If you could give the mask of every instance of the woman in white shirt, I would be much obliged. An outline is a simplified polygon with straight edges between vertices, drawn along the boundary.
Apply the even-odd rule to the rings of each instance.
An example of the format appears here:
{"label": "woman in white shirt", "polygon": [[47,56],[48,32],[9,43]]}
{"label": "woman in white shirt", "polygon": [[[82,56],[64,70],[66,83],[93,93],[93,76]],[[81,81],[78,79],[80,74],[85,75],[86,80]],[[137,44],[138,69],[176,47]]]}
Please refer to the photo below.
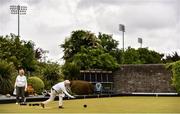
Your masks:
{"label": "woman in white shirt", "polygon": [[46,104],[47,104],[55,99],[56,95],[59,95],[59,108],[63,108],[63,97],[66,95],[64,95],[65,93],[68,97],[72,98],[76,98],[75,97],[69,94],[66,90],[69,86],[70,88],[70,81],[69,80],[65,80],[65,81],[55,84],[51,89],[50,98],[47,100],[41,103],[41,106],[44,108]]}
{"label": "woman in white shirt", "polygon": [[[25,92],[27,89],[27,80],[25,75],[24,77],[24,71],[25,70],[21,69],[19,70],[19,74],[16,78],[15,85],[14,86],[16,89],[16,104],[20,103],[21,102],[25,102]],[[19,99],[21,96],[21,100]]]}

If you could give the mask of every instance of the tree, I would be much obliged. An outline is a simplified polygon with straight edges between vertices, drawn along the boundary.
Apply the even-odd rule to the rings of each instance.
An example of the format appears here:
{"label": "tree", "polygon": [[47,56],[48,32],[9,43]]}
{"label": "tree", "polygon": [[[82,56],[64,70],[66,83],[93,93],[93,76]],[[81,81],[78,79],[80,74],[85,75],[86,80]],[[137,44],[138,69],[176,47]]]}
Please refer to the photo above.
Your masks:
{"label": "tree", "polygon": [[115,58],[108,53],[107,53],[101,48],[95,49],[91,48],[87,48],[81,47],[81,51],[76,54],[73,59],[73,62],[79,65],[81,69],[85,70],[88,69],[97,69],[112,70],[116,69],[119,66]]}
{"label": "tree", "polygon": [[148,50],[148,48],[143,48],[135,49],[130,47],[129,46],[127,50],[125,50],[124,55],[124,64],[153,64],[162,63],[162,58],[164,55],[159,53],[152,50]]}
{"label": "tree", "polygon": [[136,64],[141,63],[140,56],[140,55],[136,49],[129,47],[128,48],[124,53],[124,63],[127,64]]}
{"label": "tree", "polygon": [[0,94],[7,94],[12,92],[13,91],[14,85],[13,78],[15,78],[16,71],[14,65],[11,63],[6,62],[8,61],[2,60],[0,58]]}
{"label": "tree", "polygon": [[68,77],[75,78],[74,75],[76,71],[77,75],[77,77],[80,69],[86,70],[87,69],[96,69],[113,70],[118,67],[117,59],[119,59],[119,57],[120,53],[116,54],[118,42],[113,39],[111,35],[108,35],[99,33],[98,37],[97,37],[92,33],[88,31],[79,30],[77,31],[73,31],[71,35],[68,39],[66,39],[64,44],[61,45],[64,51],[64,55],[63,58],[65,59],[65,63],[63,66],[64,71],[64,75],[68,75]]}
{"label": "tree", "polygon": [[98,38],[99,40],[100,38],[101,43],[100,41],[101,45],[106,52],[110,52],[116,50],[118,45],[118,41],[114,40],[112,37],[112,35],[110,35],[99,33]]}
{"label": "tree", "polygon": [[79,31],[73,31],[70,38],[66,38],[65,41],[65,43],[60,46],[63,48],[64,54],[63,58],[66,60],[71,60],[74,55],[78,52],[80,51],[82,45],[83,46],[86,48],[90,47],[94,47],[95,48],[99,46],[99,41],[94,34],[89,31],[77,30]]}
{"label": "tree", "polygon": [[61,69],[59,64],[57,63],[51,62],[49,62],[45,64],[43,71],[43,80],[45,84],[45,87],[48,89],[50,89],[52,86],[60,81],[62,81],[63,77],[64,78],[61,73]]}
{"label": "tree", "polygon": [[80,69],[79,65],[75,64],[77,63],[71,62],[67,62],[67,63],[63,65],[62,69],[62,73],[66,76],[64,76],[65,79],[69,79],[73,80],[78,79],[78,78],[80,75]]}
{"label": "tree", "polygon": [[2,35],[0,38],[0,49],[1,47],[0,54],[0,59],[5,60],[8,62],[12,62],[15,66],[17,70],[19,68],[17,67],[22,67],[26,69],[27,71],[31,71],[31,72],[35,70],[37,59],[35,57],[35,44],[31,41],[24,41],[19,39],[19,37],[11,33],[9,37],[8,35],[4,37]]}
{"label": "tree", "polygon": [[165,54],[161,54],[152,50],[148,50],[148,48],[140,48],[136,51],[138,51],[140,58],[139,56],[139,60],[142,61],[139,63],[144,64],[153,64],[162,63],[162,58],[164,55]]}
{"label": "tree", "polygon": [[101,47],[103,48],[106,53],[108,53],[115,58],[118,64],[121,64],[122,62],[122,50],[121,50],[117,48],[119,43],[117,42],[119,41],[114,40],[112,36],[113,35],[104,34],[100,33],[98,34],[98,38],[100,41]]}
{"label": "tree", "polygon": [[164,64],[165,63],[175,62],[179,60],[180,60],[180,57],[177,52],[173,52],[173,54],[171,56],[170,54],[165,57],[167,58],[163,59]]}
{"label": "tree", "polygon": [[46,51],[41,48],[37,48],[36,50],[35,48],[35,58],[37,59],[41,59],[43,56],[44,53],[45,55]]}
{"label": "tree", "polygon": [[[151,64],[162,63],[162,58],[164,55],[159,53],[152,50],[148,50],[148,48],[143,48],[135,49],[130,47],[124,52],[121,50],[117,48],[118,44],[118,41],[114,40],[112,36],[112,35],[105,34],[99,33],[97,38],[93,33],[92,33],[88,31],[79,30],[77,31],[73,31],[71,35],[68,39],[66,39],[64,44],[61,45],[64,51],[64,55],[63,57],[65,61],[64,68],[64,73],[66,73],[66,75],[73,75],[73,74],[69,72],[73,72],[79,69],[85,70],[90,69],[114,70],[118,68],[119,64],[122,64],[122,54],[124,58],[123,64]],[[75,69],[74,68],[75,66],[79,68]]]}

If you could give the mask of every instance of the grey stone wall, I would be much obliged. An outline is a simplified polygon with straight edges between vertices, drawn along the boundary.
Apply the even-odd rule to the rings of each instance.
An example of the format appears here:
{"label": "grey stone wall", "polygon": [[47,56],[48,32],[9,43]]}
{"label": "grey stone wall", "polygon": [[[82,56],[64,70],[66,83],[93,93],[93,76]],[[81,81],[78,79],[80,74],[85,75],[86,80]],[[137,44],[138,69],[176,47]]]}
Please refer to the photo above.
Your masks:
{"label": "grey stone wall", "polygon": [[174,88],[171,84],[171,79],[172,75],[170,71],[167,70],[163,64],[145,64],[141,65],[125,65],[121,66],[118,70],[113,73],[114,83],[114,89],[115,93],[124,93],[128,94],[134,92],[153,92],[157,93],[160,92],[164,93],[171,92],[176,92]]}

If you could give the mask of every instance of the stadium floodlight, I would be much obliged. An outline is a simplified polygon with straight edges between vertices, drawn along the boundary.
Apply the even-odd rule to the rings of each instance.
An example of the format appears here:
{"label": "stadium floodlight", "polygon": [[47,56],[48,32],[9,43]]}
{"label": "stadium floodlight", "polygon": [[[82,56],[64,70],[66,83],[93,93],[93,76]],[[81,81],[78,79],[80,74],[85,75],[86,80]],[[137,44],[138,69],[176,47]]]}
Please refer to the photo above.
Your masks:
{"label": "stadium floodlight", "polygon": [[142,38],[138,38],[138,43],[140,43],[140,48],[142,48],[142,44],[143,42]]}
{"label": "stadium floodlight", "polygon": [[122,31],[122,41],[123,53],[124,51],[124,38],[125,26],[123,24],[119,24],[119,31]]}
{"label": "stadium floodlight", "polygon": [[10,6],[11,14],[18,14],[18,37],[20,37],[20,15],[26,15],[27,7],[27,6],[13,5]]}
{"label": "stadium floodlight", "polygon": [[122,52],[123,50],[122,55],[122,65],[124,62],[124,38],[125,26],[123,24],[119,24],[119,31],[122,31]]}

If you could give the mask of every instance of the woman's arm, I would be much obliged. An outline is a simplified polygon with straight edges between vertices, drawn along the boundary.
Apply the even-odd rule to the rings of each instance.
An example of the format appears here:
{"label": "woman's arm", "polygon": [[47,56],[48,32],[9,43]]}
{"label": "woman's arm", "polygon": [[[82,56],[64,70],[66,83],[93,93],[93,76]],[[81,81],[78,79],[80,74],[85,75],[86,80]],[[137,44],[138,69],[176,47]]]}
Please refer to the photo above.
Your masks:
{"label": "woman's arm", "polygon": [[25,92],[27,89],[27,79],[25,75]]}
{"label": "woman's arm", "polygon": [[17,76],[15,81],[14,88],[16,88],[17,82],[17,77],[19,76]]}

